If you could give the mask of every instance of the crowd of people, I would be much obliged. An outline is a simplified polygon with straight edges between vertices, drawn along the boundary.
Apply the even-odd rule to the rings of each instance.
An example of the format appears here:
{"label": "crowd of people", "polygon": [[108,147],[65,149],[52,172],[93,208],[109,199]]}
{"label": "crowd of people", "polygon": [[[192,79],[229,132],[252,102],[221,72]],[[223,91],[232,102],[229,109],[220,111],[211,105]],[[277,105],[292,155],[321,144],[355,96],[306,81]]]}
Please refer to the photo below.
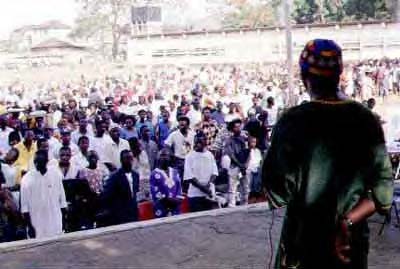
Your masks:
{"label": "crowd of people", "polygon": [[348,95],[358,99],[358,100],[365,101],[378,96],[384,100],[389,94],[400,94],[400,60],[380,59],[382,60],[372,60],[364,61],[354,64],[349,65],[342,76],[342,90]]}
{"label": "crowd of people", "polygon": [[[62,233],[141,220],[140,204],[150,203],[155,218],[176,215],[186,211],[195,212],[223,206],[232,207],[263,199],[260,175],[262,159],[269,146],[272,129],[289,104],[285,67],[278,65],[211,65],[199,67],[159,67],[123,78],[107,77],[96,80],[89,80],[83,76],[77,81],[43,84],[27,84],[17,82],[0,90],[0,179],[1,183],[0,202],[0,237],[2,242],[28,238],[40,238],[58,235]],[[349,64],[342,78],[342,94],[364,101],[378,95],[384,97],[391,93],[399,93],[400,62],[388,60]],[[310,97],[298,78],[293,92],[295,105],[310,101]],[[184,208],[187,201],[190,209]]]}

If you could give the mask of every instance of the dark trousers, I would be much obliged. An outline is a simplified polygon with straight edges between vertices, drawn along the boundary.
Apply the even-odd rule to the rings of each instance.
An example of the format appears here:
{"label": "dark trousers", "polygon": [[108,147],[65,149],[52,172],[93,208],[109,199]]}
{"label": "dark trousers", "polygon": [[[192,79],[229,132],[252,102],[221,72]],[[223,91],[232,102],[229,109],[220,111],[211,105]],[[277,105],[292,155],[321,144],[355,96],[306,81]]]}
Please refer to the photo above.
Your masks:
{"label": "dark trousers", "polygon": [[190,212],[199,212],[204,211],[211,210],[213,205],[212,202],[204,197],[193,197],[189,199]]}
{"label": "dark trousers", "polygon": [[185,159],[181,159],[176,157],[174,159],[174,167],[178,172],[179,175],[181,179],[182,192],[185,193],[187,193],[189,187],[189,183],[188,182],[183,180],[184,176],[184,169]]}

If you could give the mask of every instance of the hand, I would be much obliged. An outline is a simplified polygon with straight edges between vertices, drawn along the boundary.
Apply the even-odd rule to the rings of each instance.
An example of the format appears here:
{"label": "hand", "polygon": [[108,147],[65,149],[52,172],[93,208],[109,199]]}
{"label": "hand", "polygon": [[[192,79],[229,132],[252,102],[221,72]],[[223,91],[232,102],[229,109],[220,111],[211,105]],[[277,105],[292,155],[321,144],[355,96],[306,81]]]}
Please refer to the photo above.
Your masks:
{"label": "hand", "polygon": [[350,244],[350,240],[351,234],[349,230],[348,226],[345,220],[341,220],[339,224],[338,230],[335,239],[335,254],[338,259],[344,264],[348,264],[351,262],[350,257],[350,251],[351,249]]}
{"label": "hand", "polygon": [[205,184],[203,185],[204,191],[202,192],[204,192],[210,197],[212,197],[212,192],[210,187],[210,183]]}
{"label": "hand", "polygon": [[28,234],[29,238],[34,238],[36,237],[36,233],[35,229],[32,225],[28,225]]}

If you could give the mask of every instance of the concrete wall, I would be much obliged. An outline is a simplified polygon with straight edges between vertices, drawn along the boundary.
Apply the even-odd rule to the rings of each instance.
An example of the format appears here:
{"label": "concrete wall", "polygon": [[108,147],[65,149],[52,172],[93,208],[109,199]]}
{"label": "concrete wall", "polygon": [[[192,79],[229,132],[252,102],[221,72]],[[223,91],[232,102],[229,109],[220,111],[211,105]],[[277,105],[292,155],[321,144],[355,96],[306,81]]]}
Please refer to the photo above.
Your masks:
{"label": "concrete wall", "polygon": [[[173,217],[104,228],[69,234],[55,238],[0,244],[0,263],[2,269],[31,268],[55,268],[59,269],[76,268],[164,268],[168,269],[183,268],[187,269],[204,268],[219,268],[223,269],[240,268],[267,269],[270,261],[274,256],[269,245],[277,246],[279,239],[282,220],[282,212],[275,212],[274,217],[271,211],[267,211],[265,203],[230,209],[225,209],[182,215]],[[371,249],[369,257],[369,269],[390,269],[399,268],[400,263],[399,248],[400,234],[395,226],[388,225],[385,233],[381,236],[376,236],[382,216],[371,221]]]}
{"label": "concrete wall", "polygon": [[[163,64],[216,63],[243,62],[275,62],[284,60],[286,56],[285,35],[284,29],[260,29],[256,30],[187,34],[141,36],[131,39],[128,44],[128,61],[132,64]],[[359,25],[355,24],[347,25],[335,25],[312,27],[297,27],[293,29],[293,43],[295,58],[307,41],[316,38],[328,38],[336,40],[343,47],[345,60],[354,60],[370,58],[380,58],[386,56],[393,57],[400,57],[400,38],[399,33],[400,25],[393,23],[378,23]]]}

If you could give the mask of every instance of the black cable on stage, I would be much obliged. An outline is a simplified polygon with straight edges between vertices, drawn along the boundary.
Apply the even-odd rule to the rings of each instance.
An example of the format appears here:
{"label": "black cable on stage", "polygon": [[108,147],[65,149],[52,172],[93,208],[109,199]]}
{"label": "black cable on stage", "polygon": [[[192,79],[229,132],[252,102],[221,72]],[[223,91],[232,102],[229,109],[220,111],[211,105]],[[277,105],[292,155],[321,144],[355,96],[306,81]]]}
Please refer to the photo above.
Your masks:
{"label": "black cable on stage", "polygon": [[272,217],[270,226],[268,230],[269,243],[270,251],[270,257],[268,267],[268,269],[271,269],[274,257],[273,241],[272,236],[273,228],[275,220],[275,209],[272,209]]}

